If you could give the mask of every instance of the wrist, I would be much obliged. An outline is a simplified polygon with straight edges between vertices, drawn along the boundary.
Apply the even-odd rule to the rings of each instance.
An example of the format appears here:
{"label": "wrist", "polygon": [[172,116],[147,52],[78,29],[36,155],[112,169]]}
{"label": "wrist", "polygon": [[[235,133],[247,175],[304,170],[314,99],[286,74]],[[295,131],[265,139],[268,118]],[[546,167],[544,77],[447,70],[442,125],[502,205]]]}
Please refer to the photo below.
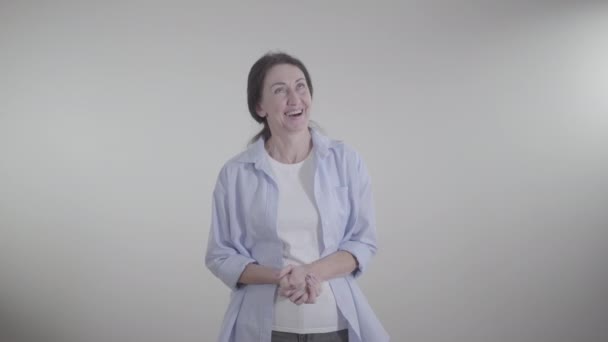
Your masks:
{"label": "wrist", "polygon": [[274,285],[280,285],[281,279],[282,279],[280,275],[280,274],[282,270],[277,268],[273,268],[272,271],[272,280]]}
{"label": "wrist", "polygon": [[325,281],[326,279],[324,278],[321,265],[317,262],[313,262],[313,263],[307,265],[307,274],[312,274],[321,282]]}

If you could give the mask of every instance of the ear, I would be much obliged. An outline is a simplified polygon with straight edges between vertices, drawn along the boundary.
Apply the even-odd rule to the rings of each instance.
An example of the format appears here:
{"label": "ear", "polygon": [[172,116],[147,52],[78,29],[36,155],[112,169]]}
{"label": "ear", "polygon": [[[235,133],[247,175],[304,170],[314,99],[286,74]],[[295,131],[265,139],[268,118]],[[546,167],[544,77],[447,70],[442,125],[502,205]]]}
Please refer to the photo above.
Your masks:
{"label": "ear", "polygon": [[259,103],[257,106],[256,104],[256,111],[258,115],[259,116],[263,118],[267,116],[267,114],[261,107]]}

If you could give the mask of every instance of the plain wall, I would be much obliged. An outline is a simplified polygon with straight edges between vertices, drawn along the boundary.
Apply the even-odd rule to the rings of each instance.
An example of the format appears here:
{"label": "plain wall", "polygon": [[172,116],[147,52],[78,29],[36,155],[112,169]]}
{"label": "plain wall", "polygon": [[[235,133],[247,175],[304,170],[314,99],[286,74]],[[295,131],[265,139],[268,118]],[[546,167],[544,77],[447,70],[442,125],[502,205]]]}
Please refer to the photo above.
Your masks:
{"label": "plain wall", "polygon": [[221,165],[242,149],[259,128],[246,112],[246,77],[252,63],[266,51],[280,49],[301,58],[310,70],[315,90],[312,116],[331,137],[345,140],[362,154],[371,173],[376,203],[379,252],[359,284],[394,341],[564,341],[608,341],[608,18],[608,5],[599,1],[469,1],[335,2],[331,1],[153,2],[113,1],[46,2],[0,1],[0,340],[81,342],[114,341],[214,341],[229,297],[229,290],[205,268],[203,261],[210,219],[212,189]]}

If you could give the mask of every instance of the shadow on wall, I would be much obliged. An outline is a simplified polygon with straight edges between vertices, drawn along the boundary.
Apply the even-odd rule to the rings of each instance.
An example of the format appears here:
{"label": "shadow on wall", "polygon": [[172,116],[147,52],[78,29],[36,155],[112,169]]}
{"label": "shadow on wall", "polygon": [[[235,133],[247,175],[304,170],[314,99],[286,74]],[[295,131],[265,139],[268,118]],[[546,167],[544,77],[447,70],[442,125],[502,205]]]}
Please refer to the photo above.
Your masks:
{"label": "shadow on wall", "polygon": [[65,335],[61,333],[47,323],[42,323],[49,321],[33,315],[19,314],[9,310],[8,311],[6,306],[0,304],[0,341],[5,342],[69,342]]}

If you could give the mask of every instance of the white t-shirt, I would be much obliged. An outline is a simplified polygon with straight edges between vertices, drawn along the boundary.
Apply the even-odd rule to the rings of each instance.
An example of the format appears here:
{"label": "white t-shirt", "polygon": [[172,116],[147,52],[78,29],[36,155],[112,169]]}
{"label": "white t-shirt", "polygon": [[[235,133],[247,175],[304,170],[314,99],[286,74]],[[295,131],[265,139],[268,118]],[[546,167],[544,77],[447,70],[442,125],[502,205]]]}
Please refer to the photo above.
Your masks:
{"label": "white t-shirt", "polygon": [[[294,164],[284,164],[277,161],[267,155],[279,188],[279,200],[278,205],[277,228],[278,235],[283,243],[283,257],[285,265],[289,264],[298,265],[311,263],[319,259],[321,247],[319,237],[321,233],[318,212],[314,198],[313,181],[314,174],[312,152],[304,161]],[[347,328],[347,323],[338,310],[334,296],[328,282],[322,282],[322,291],[314,304],[306,304],[296,305],[287,298],[277,294],[274,307],[274,319],[273,330],[277,331],[302,334],[321,333],[333,332]]]}

